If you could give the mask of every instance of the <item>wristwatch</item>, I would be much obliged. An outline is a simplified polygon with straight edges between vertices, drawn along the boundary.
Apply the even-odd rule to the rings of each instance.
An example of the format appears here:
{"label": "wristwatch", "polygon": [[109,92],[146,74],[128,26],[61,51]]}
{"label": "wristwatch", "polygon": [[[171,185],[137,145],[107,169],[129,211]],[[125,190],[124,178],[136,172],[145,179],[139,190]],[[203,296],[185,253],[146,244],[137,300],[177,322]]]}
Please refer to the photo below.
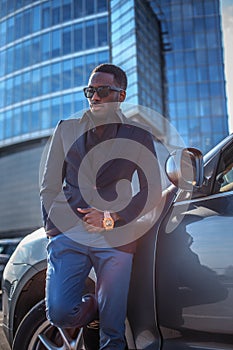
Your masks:
{"label": "wristwatch", "polygon": [[111,216],[109,211],[104,211],[103,226],[105,230],[112,230],[114,227],[114,221],[112,217]]}

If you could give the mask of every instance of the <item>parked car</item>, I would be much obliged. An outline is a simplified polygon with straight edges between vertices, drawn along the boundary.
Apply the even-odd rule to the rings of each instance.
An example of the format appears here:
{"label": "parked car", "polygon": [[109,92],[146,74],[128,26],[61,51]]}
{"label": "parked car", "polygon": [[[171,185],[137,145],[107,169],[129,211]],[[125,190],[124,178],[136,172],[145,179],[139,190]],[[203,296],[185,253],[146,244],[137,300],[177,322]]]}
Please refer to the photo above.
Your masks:
{"label": "parked car", "polygon": [[17,237],[15,238],[6,238],[0,239],[0,290],[1,288],[1,283],[3,272],[4,269],[11,255],[14,251],[18,244],[22,238],[23,237]]}
{"label": "parked car", "polygon": [[[233,168],[233,135],[230,135],[209,152],[205,157],[202,166],[202,155],[195,149],[178,150],[169,156],[166,166],[166,172],[172,184],[163,191],[163,208],[157,222],[144,236],[139,239],[137,252],[134,259],[128,306],[126,325],[126,338],[129,349],[163,350],[210,349],[220,350],[233,349]],[[4,271],[3,282],[3,328],[12,350],[77,349],[82,349],[82,338],[79,333],[76,340],[71,341],[61,330],[51,325],[46,319],[44,301],[45,293],[46,249],[47,240],[43,229],[41,228],[23,239],[11,257]],[[86,283],[86,291],[93,291],[95,286],[95,277],[92,271]],[[187,167],[193,170],[192,179],[186,174]],[[191,158],[191,163],[187,164],[187,157]],[[176,158],[181,160],[177,164]]]}

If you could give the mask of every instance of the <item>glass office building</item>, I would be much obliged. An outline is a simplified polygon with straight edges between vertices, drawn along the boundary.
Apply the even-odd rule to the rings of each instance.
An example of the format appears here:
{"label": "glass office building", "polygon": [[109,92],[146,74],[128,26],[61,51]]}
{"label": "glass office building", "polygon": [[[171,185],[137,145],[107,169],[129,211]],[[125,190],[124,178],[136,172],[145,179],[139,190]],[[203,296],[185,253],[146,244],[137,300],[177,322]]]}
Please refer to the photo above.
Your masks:
{"label": "glass office building", "polygon": [[28,232],[41,225],[38,170],[42,152],[48,137],[59,120],[66,118],[87,107],[87,102],[83,96],[83,88],[86,84],[91,70],[98,64],[109,61],[121,66],[127,72],[129,83],[126,102],[152,108],[169,119],[183,137],[187,145],[199,147],[204,152],[227,134],[227,116],[219,8],[219,0],[66,0],[0,0],[0,172],[1,180],[0,191],[2,196],[0,202],[0,233]]}
{"label": "glass office building", "polygon": [[5,235],[24,234],[42,225],[40,210],[39,189],[39,167],[41,155],[48,136],[60,118],[66,118],[87,106],[82,90],[87,81],[90,71],[98,64],[110,60],[109,39],[109,14],[106,0],[83,1],[75,0],[27,1],[0,0],[0,144],[0,171],[1,179],[0,190],[1,194],[0,207],[0,234]]}
{"label": "glass office building", "polygon": [[12,1],[1,1],[0,44],[0,96],[0,141],[4,144],[13,142],[26,139],[40,136],[50,129],[54,127],[59,119],[65,118],[86,106],[83,97],[82,87],[86,84],[89,73],[93,67],[102,62],[109,61],[108,19],[107,0],[83,1],[57,0],[49,1]]}
{"label": "glass office building", "polygon": [[[220,7],[219,0],[159,0],[160,7],[165,17],[170,38],[171,38],[171,50],[165,53],[168,92],[167,103],[169,111],[169,117],[171,122],[177,129],[184,139],[185,143],[188,145],[200,148],[204,153],[216,144],[228,134],[228,118],[227,114],[224,69],[221,26]],[[151,4],[156,10],[155,1],[151,1]]]}

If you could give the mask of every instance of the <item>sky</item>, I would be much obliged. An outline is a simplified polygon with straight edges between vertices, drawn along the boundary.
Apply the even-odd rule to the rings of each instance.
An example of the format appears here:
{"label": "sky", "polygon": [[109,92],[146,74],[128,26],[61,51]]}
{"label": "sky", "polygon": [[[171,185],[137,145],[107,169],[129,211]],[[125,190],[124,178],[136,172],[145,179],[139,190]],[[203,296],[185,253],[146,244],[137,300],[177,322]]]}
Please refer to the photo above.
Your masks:
{"label": "sky", "polygon": [[221,0],[222,20],[223,41],[224,51],[224,60],[226,80],[226,88],[228,105],[229,125],[229,130],[232,134],[233,130],[233,0]]}

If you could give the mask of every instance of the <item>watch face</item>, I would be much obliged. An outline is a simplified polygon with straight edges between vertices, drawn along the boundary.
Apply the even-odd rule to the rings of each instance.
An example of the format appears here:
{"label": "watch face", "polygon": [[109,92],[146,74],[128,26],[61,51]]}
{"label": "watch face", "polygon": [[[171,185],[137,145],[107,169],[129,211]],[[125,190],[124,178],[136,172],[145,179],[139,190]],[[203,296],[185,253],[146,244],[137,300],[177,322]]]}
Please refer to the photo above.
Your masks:
{"label": "watch face", "polygon": [[113,229],[114,225],[114,222],[112,218],[105,218],[103,221],[103,225],[106,230],[111,229]]}

